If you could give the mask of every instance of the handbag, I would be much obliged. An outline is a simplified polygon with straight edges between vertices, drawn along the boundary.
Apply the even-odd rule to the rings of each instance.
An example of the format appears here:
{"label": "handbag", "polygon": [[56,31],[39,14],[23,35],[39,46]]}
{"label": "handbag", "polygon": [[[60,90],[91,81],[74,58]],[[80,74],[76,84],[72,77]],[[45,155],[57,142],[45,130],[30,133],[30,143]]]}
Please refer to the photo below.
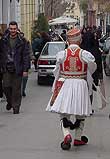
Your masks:
{"label": "handbag", "polygon": [[106,104],[110,102],[106,100],[105,95],[105,91],[104,82],[103,81],[99,84],[101,85],[96,86],[94,82],[93,85],[95,88],[95,90],[93,90],[93,99],[92,106],[94,110],[104,109],[102,108],[106,107]]}
{"label": "handbag", "polygon": [[110,53],[106,55],[106,64],[109,69],[110,69]]}
{"label": "handbag", "polygon": [[100,92],[100,86],[95,86],[96,90],[93,90],[93,96],[92,107],[94,110],[98,110],[102,108],[102,100],[101,96],[99,92]]}

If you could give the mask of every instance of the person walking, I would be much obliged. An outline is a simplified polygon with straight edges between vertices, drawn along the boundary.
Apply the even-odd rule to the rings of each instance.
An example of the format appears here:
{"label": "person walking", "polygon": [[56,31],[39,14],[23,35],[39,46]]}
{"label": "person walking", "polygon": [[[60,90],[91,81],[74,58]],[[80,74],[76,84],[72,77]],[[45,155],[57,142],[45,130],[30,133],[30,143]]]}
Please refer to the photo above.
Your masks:
{"label": "person walking", "polygon": [[[26,97],[26,90],[28,79],[28,73],[26,77],[25,75],[22,79],[22,91],[21,89],[22,93],[21,91],[23,97]],[[27,41],[27,46],[30,53],[30,55],[31,65],[35,63],[34,62],[35,58],[33,54],[32,49],[30,42],[31,41]]]}
{"label": "person walking", "polygon": [[66,31],[67,30],[63,30],[61,34],[61,36],[65,42],[67,40]]}
{"label": "person walking", "polygon": [[2,81],[3,77],[1,71],[0,72],[0,103],[2,101],[3,97],[3,90]]}
{"label": "person walking", "polygon": [[[74,146],[79,146],[84,145],[88,142],[88,138],[85,136],[83,136],[83,131],[85,122],[85,118],[90,115],[92,110],[91,108],[90,95],[92,87],[92,73],[95,71],[96,67],[95,59],[93,55],[89,52],[81,49],[79,46],[81,42],[81,33],[79,29],[72,29],[67,32],[67,40],[69,44],[68,48],[59,52],[58,51],[57,57],[56,68],[55,66],[54,72],[55,80],[53,84],[53,93],[47,106],[46,111],[53,112],[60,114],[61,128],[62,131],[64,136],[63,142],[61,144],[61,148],[64,150],[68,150],[71,148],[72,136],[70,132],[70,130],[75,130],[75,136],[74,143],[73,141]],[[73,116],[75,117],[75,121],[73,122],[71,117]]]}
{"label": "person walking", "polygon": [[[3,75],[1,70],[1,65],[0,65],[0,102],[2,101],[3,98]],[[2,38],[2,32],[0,31],[0,40]],[[2,45],[0,44],[0,45]],[[2,47],[2,46],[1,46]]]}
{"label": "person walking", "polygon": [[36,34],[36,38],[32,40],[32,48],[33,54],[35,58],[34,62],[35,70],[36,72],[37,70],[37,62],[39,57],[42,50],[42,45],[41,47],[42,44],[41,35],[42,34],[38,33]]}
{"label": "person walking", "polygon": [[7,110],[11,110],[12,107],[13,109],[13,114],[19,114],[19,112],[21,104],[21,91],[22,77],[27,77],[29,68],[30,68],[30,54],[27,41],[19,32],[18,26],[17,22],[13,21],[9,23],[8,33],[5,33],[0,42],[1,44],[0,50],[1,58],[0,60],[2,68],[3,76],[3,89],[6,97],[7,103],[6,108]]}
{"label": "person walking", "polygon": [[[80,47],[83,49],[87,50],[87,51],[91,52],[91,54],[95,57],[95,61],[97,65],[97,69],[95,71],[92,76],[95,84],[97,87],[99,84],[99,82],[102,86],[103,82],[103,74],[102,59],[102,54],[99,48],[99,39],[97,33],[98,32],[94,32],[91,30],[90,32],[90,30],[86,33],[85,34],[85,38],[82,38],[82,42]],[[92,104],[93,98],[93,93],[90,97],[91,101]],[[96,88],[93,86],[94,91],[96,91]],[[92,112],[91,116],[94,112],[94,107]]]}

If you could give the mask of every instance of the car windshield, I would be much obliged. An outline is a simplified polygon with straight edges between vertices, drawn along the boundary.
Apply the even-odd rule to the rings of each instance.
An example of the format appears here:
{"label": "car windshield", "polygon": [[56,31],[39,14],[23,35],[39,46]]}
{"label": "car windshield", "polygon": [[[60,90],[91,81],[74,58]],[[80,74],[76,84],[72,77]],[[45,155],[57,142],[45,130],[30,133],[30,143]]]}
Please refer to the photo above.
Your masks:
{"label": "car windshield", "polygon": [[60,51],[65,49],[65,43],[47,43],[44,48],[42,52],[42,55],[55,55]]}

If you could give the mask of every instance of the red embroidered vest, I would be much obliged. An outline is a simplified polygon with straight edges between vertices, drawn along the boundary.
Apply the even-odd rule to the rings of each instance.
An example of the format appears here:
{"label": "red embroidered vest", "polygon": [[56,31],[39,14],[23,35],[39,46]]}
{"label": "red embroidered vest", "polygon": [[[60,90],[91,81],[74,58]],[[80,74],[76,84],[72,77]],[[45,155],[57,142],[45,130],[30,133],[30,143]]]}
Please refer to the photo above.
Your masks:
{"label": "red embroidered vest", "polygon": [[71,49],[67,49],[66,52],[66,58],[64,62],[62,63],[64,64],[60,64],[60,69],[61,77],[66,77],[70,78],[68,77],[75,78],[85,78],[87,74],[87,64],[82,60],[81,59],[81,54],[82,50],[79,48],[73,51]]}

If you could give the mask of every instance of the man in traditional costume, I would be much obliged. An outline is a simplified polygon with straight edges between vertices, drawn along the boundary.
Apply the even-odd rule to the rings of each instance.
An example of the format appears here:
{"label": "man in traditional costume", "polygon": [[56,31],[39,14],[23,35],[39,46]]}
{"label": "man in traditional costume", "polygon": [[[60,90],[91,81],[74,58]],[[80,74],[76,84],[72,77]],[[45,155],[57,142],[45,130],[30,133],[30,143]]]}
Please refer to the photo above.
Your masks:
{"label": "man in traditional costume", "polygon": [[[80,30],[76,29],[72,29],[67,32],[67,39],[69,44],[68,48],[62,51],[58,52],[57,57],[56,68],[55,66],[54,72],[55,80],[53,86],[53,93],[51,98],[46,109],[47,111],[59,113],[60,114],[62,131],[64,135],[64,139],[62,143],[61,144],[61,148],[64,150],[69,150],[71,146],[72,138],[72,134],[71,136],[70,130],[75,130],[75,138],[73,143],[75,147],[76,146],[84,145],[88,142],[88,138],[86,136],[82,136],[83,130],[84,129],[85,117],[90,115],[91,111],[91,108],[90,95],[92,92],[92,84],[93,80],[91,75],[96,69],[96,65],[94,56],[89,52],[85,50],[82,50],[79,46],[81,42],[81,35]],[[70,116],[74,116],[76,119],[74,123],[72,121]]]}

